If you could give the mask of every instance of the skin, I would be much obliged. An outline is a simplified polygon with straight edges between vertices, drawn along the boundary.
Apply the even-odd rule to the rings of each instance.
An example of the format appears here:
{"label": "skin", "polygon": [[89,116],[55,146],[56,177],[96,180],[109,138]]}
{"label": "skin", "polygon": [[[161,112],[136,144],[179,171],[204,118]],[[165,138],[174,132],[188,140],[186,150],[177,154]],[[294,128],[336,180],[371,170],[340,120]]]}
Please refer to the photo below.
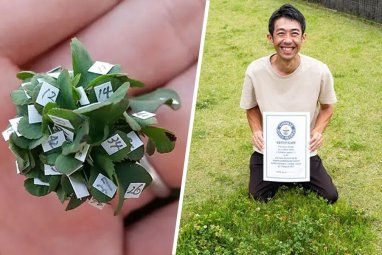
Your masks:
{"label": "skin", "polygon": [[[180,188],[181,183],[192,101],[205,2],[201,1],[173,1],[165,0],[157,1],[143,0],[119,1],[115,0],[101,1],[89,1],[63,0],[35,2],[24,0],[7,1],[0,0],[3,12],[0,28],[0,77],[2,85],[0,91],[3,96],[0,123],[4,130],[8,124],[8,120],[15,115],[15,109],[8,96],[21,82],[14,77],[19,70],[46,71],[56,66],[71,67],[69,39],[75,35],[85,45],[93,59],[118,64],[132,77],[143,81],[146,86],[144,92],[159,87],[174,88],[180,96],[183,108],[175,112],[163,106],[156,114],[160,125],[173,131],[178,138],[175,150],[171,154],[157,155],[149,158],[168,187]],[[120,216],[113,216],[113,206],[107,206],[100,211],[86,204],[72,211],[66,212],[54,193],[41,198],[34,197],[27,193],[23,186],[24,177],[16,174],[14,158],[5,142],[0,142],[1,159],[0,200],[0,254],[58,254],[143,254],[144,250],[155,248],[155,254],[171,254],[178,204],[175,202],[144,218],[127,229],[123,228],[123,218],[132,211],[152,201],[156,195],[149,189],[145,190],[139,199],[131,199],[126,201]],[[138,94],[142,91],[132,91],[132,94]]]}
{"label": "skin", "polygon": [[[268,34],[267,37],[270,43],[272,43],[276,52],[271,58],[271,64],[275,71],[282,76],[286,76],[294,72],[298,67],[301,61],[298,54],[306,38],[306,34],[302,32],[301,26],[298,21],[283,17],[281,17],[275,21],[275,28],[273,34]],[[323,133],[330,121],[334,109],[333,105],[325,104],[320,104],[320,111],[315,126],[311,131],[311,136],[309,146],[309,151],[314,151],[321,147],[323,140]],[[252,140],[254,145],[262,151],[264,148],[264,142],[262,124],[262,117],[261,112],[258,106],[246,111],[248,122],[252,132]]]}

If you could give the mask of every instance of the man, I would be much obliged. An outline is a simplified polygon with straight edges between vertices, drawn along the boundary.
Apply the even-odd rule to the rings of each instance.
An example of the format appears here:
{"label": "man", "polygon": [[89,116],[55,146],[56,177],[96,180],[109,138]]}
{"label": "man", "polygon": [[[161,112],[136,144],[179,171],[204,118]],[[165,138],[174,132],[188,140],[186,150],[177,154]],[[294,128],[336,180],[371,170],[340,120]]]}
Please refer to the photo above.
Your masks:
{"label": "man", "polygon": [[262,120],[262,112],[309,112],[311,120],[310,126],[311,130],[311,135],[309,147],[311,153],[310,162],[310,182],[301,182],[302,188],[312,190],[326,199],[330,203],[334,203],[338,198],[337,190],[330,177],[326,171],[316,150],[322,145],[324,131],[333,113],[333,104],[337,101],[333,86],[333,78],[327,66],[322,62],[299,53],[300,49],[306,38],[305,29],[305,19],[302,13],[293,6],[287,4],[282,6],[272,14],[269,20],[269,30],[268,39],[273,45],[276,51],[274,54],[256,60],[250,64],[246,71],[240,105],[246,112],[251,131],[255,151],[252,155],[250,161],[250,171],[249,194],[257,200],[266,201],[273,197],[279,188],[287,183],[263,181],[263,157],[262,153],[264,146]]}

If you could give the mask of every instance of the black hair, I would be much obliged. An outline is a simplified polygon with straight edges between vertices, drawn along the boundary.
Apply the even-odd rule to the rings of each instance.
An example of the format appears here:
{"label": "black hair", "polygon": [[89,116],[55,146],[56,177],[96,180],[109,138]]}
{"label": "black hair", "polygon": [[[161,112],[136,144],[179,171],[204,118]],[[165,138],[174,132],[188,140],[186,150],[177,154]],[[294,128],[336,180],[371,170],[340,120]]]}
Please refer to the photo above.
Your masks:
{"label": "black hair", "polygon": [[304,15],[297,9],[293,6],[289,4],[284,4],[272,14],[269,20],[268,28],[270,35],[273,35],[274,29],[274,25],[276,20],[283,17],[298,21],[301,27],[302,33],[306,32],[305,31],[306,26],[305,19]]}

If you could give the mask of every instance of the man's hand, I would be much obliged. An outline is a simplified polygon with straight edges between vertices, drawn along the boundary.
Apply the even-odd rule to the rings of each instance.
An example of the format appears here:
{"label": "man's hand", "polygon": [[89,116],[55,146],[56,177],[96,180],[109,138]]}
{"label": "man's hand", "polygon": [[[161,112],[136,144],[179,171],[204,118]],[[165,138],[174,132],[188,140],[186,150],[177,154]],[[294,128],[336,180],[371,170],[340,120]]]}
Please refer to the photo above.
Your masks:
{"label": "man's hand", "polygon": [[313,130],[312,129],[310,142],[309,149],[312,152],[316,150],[321,147],[323,141],[323,137],[322,133],[321,133],[317,131]]}
{"label": "man's hand", "polygon": [[264,144],[263,133],[260,129],[259,131],[255,131],[252,136],[252,141],[255,146],[261,151],[263,151],[264,147]]}

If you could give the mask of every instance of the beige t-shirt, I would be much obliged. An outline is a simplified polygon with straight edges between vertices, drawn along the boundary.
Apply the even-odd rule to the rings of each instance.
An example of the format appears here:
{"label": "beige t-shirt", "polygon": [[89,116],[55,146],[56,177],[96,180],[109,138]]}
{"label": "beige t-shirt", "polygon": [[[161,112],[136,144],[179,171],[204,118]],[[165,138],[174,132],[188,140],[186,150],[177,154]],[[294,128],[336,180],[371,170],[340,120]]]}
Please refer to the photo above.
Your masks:
{"label": "beige t-shirt", "polygon": [[301,59],[299,67],[292,73],[286,76],[279,75],[273,68],[270,61],[271,55],[259,59],[252,62],[246,70],[241,99],[240,103],[240,107],[244,109],[250,109],[258,105],[261,112],[309,112],[311,121],[310,126],[312,130],[314,128],[319,111],[319,104],[334,104],[337,100],[335,95],[333,78],[327,65],[313,58],[299,54]]}

